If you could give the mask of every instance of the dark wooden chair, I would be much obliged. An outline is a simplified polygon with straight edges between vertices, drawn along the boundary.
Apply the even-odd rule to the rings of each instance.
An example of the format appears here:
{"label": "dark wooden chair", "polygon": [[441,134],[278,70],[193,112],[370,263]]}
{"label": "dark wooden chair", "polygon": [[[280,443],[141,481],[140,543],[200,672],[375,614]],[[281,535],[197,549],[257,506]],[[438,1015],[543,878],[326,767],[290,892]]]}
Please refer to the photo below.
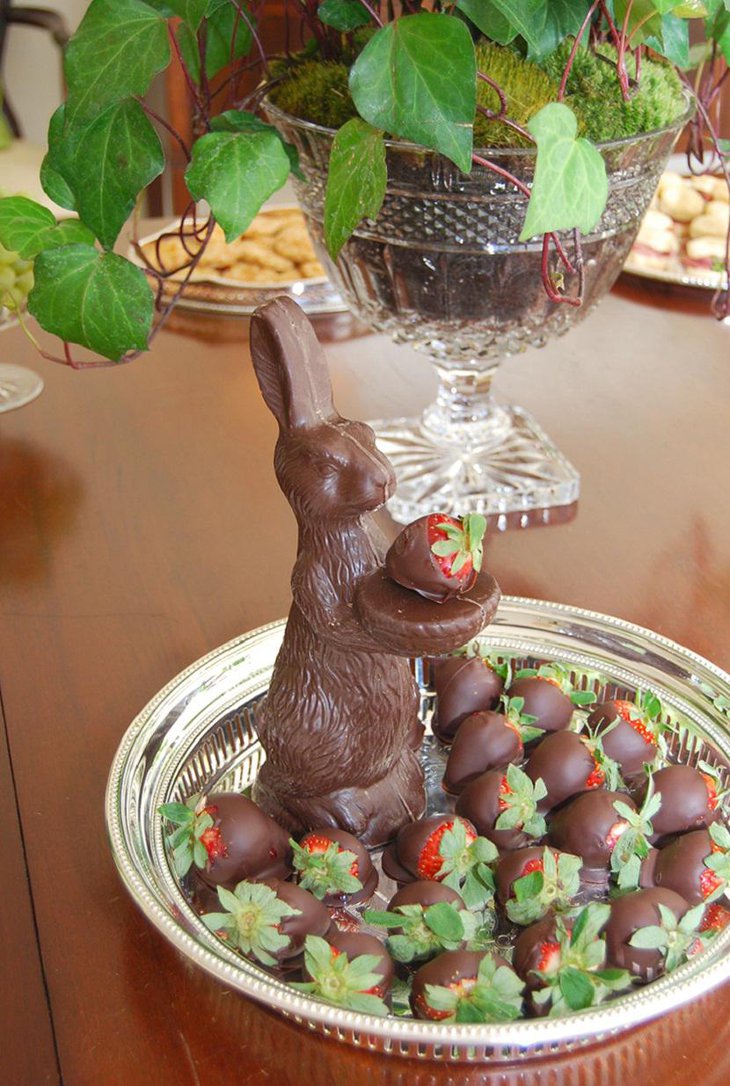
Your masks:
{"label": "dark wooden chair", "polygon": [[[8,26],[23,25],[36,27],[49,33],[58,47],[62,49],[68,40],[69,34],[63,17],[56,11],[31,7],[16,7],[11,0],[0,0],[0,93],[3,87],[2,70]],[[2,95],[2,110],[12,132],[16,137],[21,135],[19,121],[7,99],[7,95]]]}

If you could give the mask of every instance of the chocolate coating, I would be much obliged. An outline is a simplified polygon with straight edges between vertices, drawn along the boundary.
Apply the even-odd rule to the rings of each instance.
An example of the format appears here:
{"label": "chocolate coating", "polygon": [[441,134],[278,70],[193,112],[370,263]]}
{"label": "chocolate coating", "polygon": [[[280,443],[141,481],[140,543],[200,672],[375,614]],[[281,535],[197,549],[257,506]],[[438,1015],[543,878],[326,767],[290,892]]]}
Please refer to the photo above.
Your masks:
{"label": "chocolate coating", "polygon": [[488,770],[469,783],[458,798],[455,807],[456,812],[471,821],[479,834],[489,839],[500,849],[520,849],[532,840],[518,827],[507,829],[496,829],[495,825],[503,810],[500,804],[500,792],[505,778],[503,769]]}
{"label": "chocolate coating", "polygon": [[426,908],[434,904],[443,903],[451,904],[461,910],[465,907],[461,896],[451,888],[440,882],[432,880],[417,880],[400,888],[391,899],[388,905],[389,912],[401,905],[420,905]]}
{"label": "chocolate coating", "polygon": [[[336,843],[344,850],[354,853],[357,864],[356,876],[362,883],[362,889],[351,894],[339,894],[327,895],[322,899],[324,904],[333,906],[340,905],[345,901],[350,904],[355,904],[366,900],[372,896],[378,884],[378,875],[367,850],[360,841],[347,831],[329,827],[313,829],[312,834],[323,836]],[[306,839],[306,835],[302,839],[302,844]]]}
{"label": "chocolate coating", "polygon": [[[410,881],[422,878],[423,874],[419,869],[419,863],[423,849],[430,837],[445,824],[450,827],[456,816],[448,814],[437,814],[405,825],[399,831],[392,850],[386,849],[383,855],[383,870],[385,874],[399,882]],[[476,835],[474,827],[467,823],[467,827]],[[401,877],[404,871],[406,878]]]}
{"label": "chocolate coating", "polygon": [[278,926],[280,932],[291,939],[289,946],[272,955],[280,962],[292,963],[292,959],[299,958],[302,953],[306,936],[310,934],[326,938],[333,924],[328,909],[310,893],[294,883],[275,879],[262,880],[275,891],[278,898],[299,911],[299,915],[283,917]]}
{"label": "chocolate coating", "polygon": [[471,589],[476,579],[476,572],[472,571],[468,578],[461,580],[455,576],[448,576],[441,567],[431,549],[428,537],[430,515],[419,518],[404,528],[390,546],[385,559],[385,568],[388,575],[396,582],[407,589],[415,591],[427,599],[440,603]]}
{"label": "chocolate coating", "polygon": [[468,592],[438,604],[401,586],[389,578],[383,569],[378,569],[361,579],[354,594],[354,611],[361,625],[377,643],[386,644],[392,651],[409,655],[438,656],[452,651],[475,637],[494,616],[502,593],[492,575],[482,570]]}
{"label": "chocolate coating", "polygon": [[[455,950],[442,953],[418,969],[414,976],[410,1000],[413,1012],[417,1018],[430,1019],[444,1016],[437,1012],[429,1011],[425,1002],[426,985],[436,985],[448,987],[464,980],[474,980],[477,976],[481,961],[487,956],[487,952],[474,952],[462,950]],[[505,959],[498,955],[491,955],[498,965],[508,965]]]}
{"label": "chocolate coating", "polygon": [[523,751],[523,745],[517,730],[506,723],[505,715],[489,710],[468,715],[460,725],[454,739],[445,768],[443,786],[449,792],[457,794],[471,781],[487,770],[501,767],[521,759]]}
{"label": "chocolate coating", "polygon": [[669,889],[680,895],[691,906],[701,903],[706,895],[702,893],[701,880],[705,871],[709,871],[704,862],[713,850],[713,843],[708,831],[703,829],[688,833],[677,838],[665,847],[650,854],[642,867],[642,887],[646,878],[651,876],[654,886]]}
{"label": "chocolate coating", "polygon": [[496,893],[498,901],[503,905],[513,896],[512,892],[514,882],[525,874],[525,867],[532,861],[543,861],[543,846],[530,846],[521,849],[505,853],[500,857],[495,870]]}
{"label": "chocolate coating", "polygon": [[[262,395],[277,421],[279,432],[274,458],[277,479],[298,520],[299,546],[292,581],[293,599],[283,640],[265,697],[258,707],[256,725],[266,756],[254,786],[254,799],[296,836],[315,825],[333,825],[350,831],[371,847],[389,841],[402,823],[424,811],[425,796],[422,766],[412,744],[419,700],[408,658],[424,651],[395,613],[390,617],[393,637],[369,631],[355,616],[352,603],[361,582],[381,567],[387,545],[372,515],[394,493],[395,483],[393,467],[376,447],[374,434],[366,424],[345,419],[335,410],[326,358],[309,321],[294,300],[280,297],[257,310],[251,321],[251,357]],[[464,640],[442,630],[436,652],[454,651]],[[486,613],[479,605],[466,605],[476,627]]]}
{"label": "chocolate coating", "polygon": [[515,943],[512,964],[515,971],[524,982],[529,990],[534,991],[544,987],[544,982],[536,973],[545,953],[545,944],[556,943],[556,921],[554,916],[547,916],[520,931]]}
{"label": "chocolate coating", "polygon": [[507,691],[510,698],[520,697],[524,699],[523,713],[535,717],[533,726],[552,732],[566,728],[570,724],[574,707],[569,697],[557,686],[549,680],[535,676],[528,676],[514,680]]}
{"label": "chocolate coating", "polygon": [[389,993],[394,977],[394,964],[384,944],[375,936],[362,932],[349,932],[333,927],[327,939],[332,946],[346,955],[349,961],[364,954],[377,956],[379,961],[372,971],[381,977],[382,981],[378,988],[377,994],[384,998]]}
{"label": "chocolate coating", "polygon": [[624,793],[607,791],[600,789],[586,792],[574,798],[571,802],[554,814],[550,824],[548,839],[550,845],[562,851],[581,856],[584,866],[582,877],[589,876],[590,870],[607,871],[610,865],[612,852],[620,831],[626,824],[614,807],[614,801],[621,801],[631,809],[636,811],[636,806],[630,797]]}
{"label": "chocolate coating", "polygon": [[575,732],[559,731],[541,740],[532,752],[524,768],[526,773],[535,782],[540,777],[547,788],[547,795],[538,805],[541,812],[552,809],[577,794],[588,789],[587,781],[597,767],[593,756],[585,743]]}
{"label": "chocolate coating", "polygon": [[664,955],[660,949],[644,949],[631,946],[630,939],[639,928],[662,923],[658,907],[660,903],[671,910],[676,920],[681,919],[688,907],[686,902],[680,895],[666,888],[641,889],[614,900],[611,904],[611,912],[605,930],[608,964],[613,967],[624,969],[644,981],[654,980],[663,970]]}
{"label": "chocolate coating", "polygon": [[238,793],[215,792],[206,796],[206,805],[225,846],[226,854],[207,861],[206,867],[198,872],[201,879],[212,886],[221,885],[232,888],[240,881],[249,879],[286,878],[291,871],[291,850],[286,832],[251,800]]}
{"label": "chocolate coating", "polygon": [[[718,811],[711,809],[707,782],[699,771],[687,765],[671,765],[656,772],[653,777],[655,792],[661,795],[661,807],[651,820],[654,832],[651,840],[656,841],[668,835],[682,833],[706,827],[717,819]],[[638,803],[642,804],[648,785],[642,789]]]}
{"label": "chocolate coating", "polygon": [[[644,764],[652,762],[657,754],[656,744],[644,737],[641,732],[621,717],[616,700],[612,699],[595,705],[588,717],[588,725],[602,741],[602,745],[606,754],[618,763],[624,777],[633,777],[642,772]],[[607,732],[615,720],[619,721]]]}
{"label": "chocolate coating", "polygon": [[493,709],[498,702],[504,686],[503,680],[486,661],[477,656],[469,658],[461,656],[431,661],[431,677],[437,699],[433,727],[434,734],[444,743],[451,742],[463,721],[470,715],[479,711]]}

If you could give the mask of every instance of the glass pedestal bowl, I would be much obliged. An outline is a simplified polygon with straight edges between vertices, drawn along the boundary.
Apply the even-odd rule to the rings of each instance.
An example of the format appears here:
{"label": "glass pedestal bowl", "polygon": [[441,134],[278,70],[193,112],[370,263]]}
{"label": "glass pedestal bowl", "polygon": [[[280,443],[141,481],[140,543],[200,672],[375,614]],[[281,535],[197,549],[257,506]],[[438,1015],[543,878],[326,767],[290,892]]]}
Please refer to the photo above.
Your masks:
{"label": "glass pedestal bowl", "polygon": [[[403,142],[387,141],[388,189],[378,220],[363,220],[334,263],[327,256],[323,240],[324,192],[333,131],[292,117],[268,103],[268,118],[297,149],[304,180],[293,180],[317,250],[352,311],[361,321],[430,356],[440,381],[437,399],[417,418],[373,422],[379,445],[395,467],[399,485],[388,511],[403,524],[432,511],[496,515],[572,504],[579,495],[579,474],[526,410],[495,403],[490,387],[500,359],[545,343],[584,318],[609,290],[619,273],[686,115],[669,128],[599,145],[609,176],[609,201],[595,232],[582,239],[584,299],[582,307],[550,302],[541,279],[542,239],[519,243],[528,199],[496,173],[479,166],[466,176],[444,157]],[[534,171],[534,150],[488,150],[479,153],[530,186]],[[571,261],[577,259],[571,232],[559,237]],[[561,259],[552,251],[549,264],[550,275],[561,275]],[[566,278],[565,294],[577,296],[578,275]]]}

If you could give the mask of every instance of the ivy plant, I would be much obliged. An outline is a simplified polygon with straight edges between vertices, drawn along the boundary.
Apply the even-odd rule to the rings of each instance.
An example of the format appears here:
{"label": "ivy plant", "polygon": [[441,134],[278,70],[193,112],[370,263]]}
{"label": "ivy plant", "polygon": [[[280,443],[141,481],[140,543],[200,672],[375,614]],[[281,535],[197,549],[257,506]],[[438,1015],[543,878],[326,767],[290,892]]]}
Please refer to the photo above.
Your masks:
{"label": "ivy plant", "polygon": [[[474,151],[474,114],[494,115],[477,104],[480,81],[499,91],[498,83],[478,67],[476,44],[486,38],[540,64],[563,49],[566,59],[558,93],[522,126],[501,111],[496,115],[536,148],[536,171],[531,190],[499,166],[506,182],[530,196],[522,239],[538,237],[564,255],[557,231],[591,231],[604,211],[607,187],[603,160],[590,141],[578,135],[576,118],[564,93],[579,46],[608,43],[620,92],[628,100],[641,80],[641,56],[651,50],[682,70],[699,66],[694,148],[711,148],[728,176],[728,146],[710,124],[712,107],[730,59],[730,0],[403,0],[392,5],[361,0],[288,0],[285,13],[305,27],[303,53],[275,58],[266,56],[258,23],[265,20],[265,4],[251,0],[92,0],[65,53],[66,102],[52,115],[41,181],[48,196],[79,219],[59,222],[37,203],[18,196],[0,200],[0,245],[35,261],[35,281],[27,306],[42,327],[65,341],[59,361],[78,366],[72,343],[100,354],[99,365],[128,361],[146,349],[196,267],[216,221],[229,241],[244,232],[265,201],[298,169],[295,151],[265,118],[261,102],[305,58],[339,62],[349,69],[348,88],[356,113],[334,136],[325,208],[325,238],[334,258],[364,217],[376,218],[387,187],[386,138],[407,140],[449,158],[463,173],[497,166]],[[190,201],[179,230],[188,258],[172,298],[163,288],[172,271],[131,261],[113,250],[145,190],[166,168],[166,149],[184,157]],[[187,90],[193,139],[175,130],[146,100],[152,81],[171,64],[180,66]],[[544,271],[545,288],[554,302],[580,303]],[[704,22],[704,44],[689,48],[689,22],[694,19]],[[252,71],[259,82],[253,91],[241,92],[241,78]]]}

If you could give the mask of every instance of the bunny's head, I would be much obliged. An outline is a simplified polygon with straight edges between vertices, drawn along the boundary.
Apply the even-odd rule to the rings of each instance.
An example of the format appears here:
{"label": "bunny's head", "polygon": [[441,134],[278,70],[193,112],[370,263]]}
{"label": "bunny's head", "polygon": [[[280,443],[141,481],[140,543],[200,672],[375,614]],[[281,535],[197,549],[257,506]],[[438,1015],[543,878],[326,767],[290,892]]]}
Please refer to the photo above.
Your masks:
{"label": "bunny's head", "polygon": [[310,323],[296,303],[283,296],[258,309],[251,321],[251,350],[254,367],[264,399],[280,426],[275,458],[275,467],[280,486],[299,518],[304,521],[355,519],[378,508],[395,492],[395,477],[390,462],[376,449],[373,431],[364,423],[342,419],[333,406],[331,385],[325,357]]}

